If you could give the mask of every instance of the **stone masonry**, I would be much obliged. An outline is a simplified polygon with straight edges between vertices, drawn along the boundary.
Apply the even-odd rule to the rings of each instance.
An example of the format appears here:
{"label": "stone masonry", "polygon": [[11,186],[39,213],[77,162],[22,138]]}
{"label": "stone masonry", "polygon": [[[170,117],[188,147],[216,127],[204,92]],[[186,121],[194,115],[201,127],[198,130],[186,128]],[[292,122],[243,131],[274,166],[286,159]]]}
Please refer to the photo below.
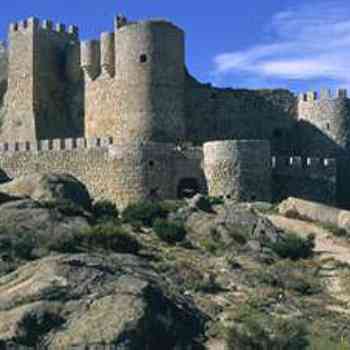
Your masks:
{"label": "stone masonry", "polygon": [[0,169],[11,178],[35,171],[50,172],[68,172],[83,181],[96,199],[110,199],[122,208],[135,201],[185,197],[200,192],[240,201],[263,200],[280,200],[290,195],[350,207],[350,188],[348,191],[350,129],[349,102],[345,90],[340,90],[335,98],[323,90],[319,99],[314,92],[301,95],[299,99],[287,90],[247,90],[221,89],[199,82],[188,73],[185,62],[185,34],[181,28],[163,19],[132,22],[123,17],[115,20],[113,30],[102,33],[98,39],[80,42],[78,28],[32,18],[10,24],[7,46],[1,45],[0,62],[5,68],[5,78],[0,79]]}

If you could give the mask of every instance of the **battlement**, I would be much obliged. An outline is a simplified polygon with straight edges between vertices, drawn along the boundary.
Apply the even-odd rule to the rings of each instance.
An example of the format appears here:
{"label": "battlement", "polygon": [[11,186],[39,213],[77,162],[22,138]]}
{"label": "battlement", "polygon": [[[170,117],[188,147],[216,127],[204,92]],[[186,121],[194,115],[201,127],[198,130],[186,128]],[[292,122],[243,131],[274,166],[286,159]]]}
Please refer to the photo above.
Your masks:
{"label": "battlement", "polygon": [[65,24],[59,23],[55,23],[50,20],[45,20],[41,21],[34,17],[32,17],[18,22],[14,22],[10,23],[9,28],[9,33],[15,32],[29,30],[27,29],[37,30],[41,29],[44,30],[67,35],[77,38],[79,35],[79,30],[77,26],[73,25],[66,26]]}
{"label": "battlement", "polygon": [[54,139],[50,140],[43,140],[36,142],[26,142],[4,143],[0,143],[0,153],[29,152],[35,153],[41,151],[60,151],[77,149],[96,148],[103,147],[107,147],[113,144],[113,138],[109,137],[103,137],[101,138],[88,138],[90,139],[80,138]]}
{"label": "battlement", "polygon": [[313,91],[309,91],[306,93],[301,93],[299,96],[299,102],[313,102],[322,100],[337,99],[346,99],[348,98],[348,94],[347,89],[337,89],[335,93],[333,93],[331,89],[321,89],[321,91],[319,92]]}
{"label": "battlement", "polygon": [[121,144],[117,142],[111,137],[93,137],[91,138],[71,138],[61,139],[41,140],[37,142],[24,142],[4,143],[0,143],[0,154],[8,153],[7,154],[18,152],[29,152],[36,153],[42,151],[61,151],[79,149],[83,149],[100,148],[113,146],[114,149],[146,149],[154,153],[166,153],[173,152],[184,155],[191,156],[195,153],[198,158],[198,153],[202,153],[202,147],[196,147],[189,143],[182,147],[174,143],[140,142],[136,142],[128,144]]}
{"label": "battlement", "polygon": [[323,175],[335,173],[337,165],[336,160],[332,158],[296,157],[272,157],[272,164],[271,162],[272,171],[277,174],[289,174],[295,176]]}

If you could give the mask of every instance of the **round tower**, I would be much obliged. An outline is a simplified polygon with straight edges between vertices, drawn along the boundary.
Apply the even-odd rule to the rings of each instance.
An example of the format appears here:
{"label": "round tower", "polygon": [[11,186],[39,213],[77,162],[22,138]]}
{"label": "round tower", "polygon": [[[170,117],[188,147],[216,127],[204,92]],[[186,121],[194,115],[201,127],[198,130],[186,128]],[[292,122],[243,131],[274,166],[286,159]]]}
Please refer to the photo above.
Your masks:
{"label": "round tower", "polygon": [[317,156],[334,156],[341,155],[344,151],[348,151],[350,147],[350,105],[346,90],[342,89],[338,90],[336,96],[332,96],[330,90],[323,89],[320,94],[313,92],[299,95],[298,108],[298,118],[300,125],[300,130],[302,146],[302,151],[308,156],[312,155]]}
{"label": "round tower", "polygon": [[130,23],[117,29],[115,33],[115,80],[118,97],[116,102],[117,116],[116,139],[121,143],[125,143],[138,141],[175,142],[184,138],[185,129],[184,124],[184,82],[185,78],[184,47],[184,32],[173,24],[162,20],[152,20],[143,22]]}
{"label": "round tower", "polygon": [[230,140],[224,141],[209,142],[204,145],[204,170],[208,185],[208,191],[210,196],[217,197],[222,197],[238,201],[271,201],[271,164],[270,145],[268,141],[256,140]]}
{"label": "round tower", "polygon": [[118,144],[109,146],[109,157],[113,162],[113,166],[115,174],[114,179],[114,185],[111,189],[118,204],[121,208],[133,203],[146,200],[155,200],[176,198],[176,179],[174,166],[176,159],[176,153],[174,153],[174,145],[165,143],[160,144],[156,143],[132,143],[130,144]]}

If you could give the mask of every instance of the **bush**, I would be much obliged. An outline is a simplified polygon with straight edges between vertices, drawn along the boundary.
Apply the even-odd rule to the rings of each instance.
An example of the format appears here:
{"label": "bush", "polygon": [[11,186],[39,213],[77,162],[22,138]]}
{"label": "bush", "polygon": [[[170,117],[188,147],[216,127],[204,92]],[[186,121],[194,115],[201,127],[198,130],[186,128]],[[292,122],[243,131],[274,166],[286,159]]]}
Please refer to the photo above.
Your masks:
{"label": "bush", "polygon": [[147,202],[140,202],[142,203],[134,204],[129,206],[123,211],[122,216],[125,222],[138,225],[138,224],[142,224],[151,228],[156,219],[161,218],[166,218],[167,214],[168,214],[166,210],[162,208],[162,207],[159,203]]}
{"label": "bush", "polygon": [[307,264],[306,261],[298,261],[296,262],[288,260],[283,260],[267,268],[262,268],[252,275],[251,278],[254,283],[262,283],[270,286],[274,288],[278,288],[284,290],[290,290],[305,295],[310,295],[318,293],[322,290],[321,280],[319,276],[319,266],[316,264]]}
{"label": "bush", "polygon": [[115,252],[122,253],[128,253],[135,254],[139,251],[140,247],[138,241],[125,231],[122,227],[109,223],[97,225],[85,230],[75,237],[75,244],[78,244],[89,249],[93,249],[100,248],[107,250],[111,250]]}
{"label": "bush", "polygon": [[63,215],[70,216],[79,216],[84,215],[84,209],[79,206],[68,200],[54,200],[52,201],[46,201],[40,202],[40,206],[43,208],[52,210],[56,210],[63,214]]}
{"label": "bush", "polygon": [[297,319],[290,318],[274,317],[256,309],[249,305],[244,305],[239,311],[235,318],[235,325],[229,330],[227,340],[227,346],[229,350],[267,350],[306,350],[309,344],[308,339],[308,331],[305,323]]}
{"label": "bush", "polygon": [[329,338],[331,337],[316,335],[318,336],[312,336],[310,340],[311,342],[310,346],[307,350],[350,350],[350,344],[347,340],[343,338],[338,341],[333,341]]}
{"label": "bush", "polygon": [[17,258],[25,260],[32,260],[33,258],[32,252],[35,248],[35,242],[32,236],[25,232],[23,232],[17,235],[5,234],[0,235],[0,257],[13,261]]}
{"label": "bush", "polygon": [[305,259],[309,258],[313,256],[313,250],[315,246],[314,239],[315,239],[314,235],[309,235],[306,239],[301,237],[296,234],[292,233],[287,233],[283,238],[271,244],[270,247],[274,252],[278,254],[281,258],[294,260]]}
{"label": "bush", "polygon": [[211,206],[219,205],[223,205],[224,203],[224,199],[220,197],[208,197],[209,202]]}
{"label": "bush", "polygon": [[118,220],[119,216],[119,214],[118,209],[117,209],[115,204],[107,200],[100,200],[102,201],[98,201],[93,204],[92,211],[94,215],[98,222],[102,222],[106,220]]}
{"label": "bush", "polygon": [[157,236],[162,240],[170,244],[176,244],[174,243],[180,242],[184,239],[186,235],[186,231],[183,223],[181,222],[172,222],[165,219],[156,219],[153,226],[153,229]]}
{"label": "bush", "polygon": [[349,236],[348,232],[343,228],[336,226],[338,225],[326,224],[322,224],[321,227],[331,232],[334,236],[342,238],[347,237]]}

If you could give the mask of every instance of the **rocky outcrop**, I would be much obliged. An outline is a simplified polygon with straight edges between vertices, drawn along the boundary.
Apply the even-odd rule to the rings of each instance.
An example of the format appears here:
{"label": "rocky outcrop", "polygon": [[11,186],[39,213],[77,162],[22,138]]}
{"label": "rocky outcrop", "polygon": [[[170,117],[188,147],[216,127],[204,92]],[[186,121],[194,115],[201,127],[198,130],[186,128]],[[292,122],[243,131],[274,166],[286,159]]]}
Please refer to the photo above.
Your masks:
{"label": "rocky outcrop", "polygon": [[264,248],[277,241],[284,238],[280,231],[265,217],[260,215],[254,210],[244,204],[239,204],[231,202],[224,205],[215,206],[212,213],[200,211],[190,212],[186,220],[186,226],[189,232],[189,238],[195,243],[201,240],[213,239],[217,242],[221,242],[224,246],[229,247],[233,244],[242,244],[246,243],[246,247],[255,250],[263,251]]}
{"label": "rocky outcrop", "polygon": [[80,254],[49,257],[26,265],[15,272],[0,279],[0,342],[5,344],[12,342],[28,346],[40,344],[43,348],[46,344],[49,350],[60,349],[69,349],[73,346],[103,342],[115,344],[115,349],[201,349],[195,345],[195,338],[201,334],[203,321],[188,299],[170,291],[166,283],[141,259],[135,256],[113,254],[108,256]]}
{"label": "rocky outcrop", "polygon": [[279,213],[288,217],[299,218],[305,220],[318,222],[327,225],[333,225],[350,232],[350,211],[338,209],[338,208],[328,206],[318,203],[304,200],[296,198],[290,197],[279,205]]}
{"label": "rocky outcrop", "polygon": [[44,202],[70,202],[71,204],[79,206],[85,209],[89,209],[91,205],[91,198],[84,184],[72,176],[67,174],[47,174],[35,173],[35,174],[18,177],[11,181],[0,186],[0,191],[11,195],[23,197],[28,197],[34,200]]}

